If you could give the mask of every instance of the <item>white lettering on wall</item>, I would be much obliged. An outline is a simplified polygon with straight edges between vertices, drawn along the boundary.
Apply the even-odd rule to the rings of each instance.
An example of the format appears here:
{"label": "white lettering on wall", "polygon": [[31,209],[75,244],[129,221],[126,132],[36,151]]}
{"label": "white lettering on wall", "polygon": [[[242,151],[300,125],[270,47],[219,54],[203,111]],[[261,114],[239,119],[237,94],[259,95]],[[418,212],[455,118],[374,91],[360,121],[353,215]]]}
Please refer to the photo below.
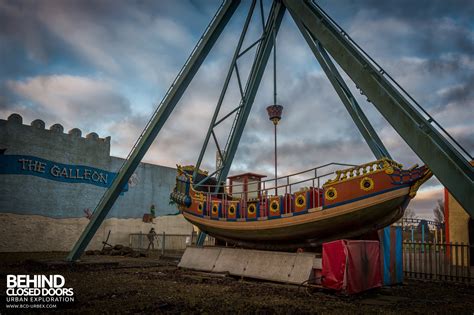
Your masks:
{"label": "white lettering on wall", "polygon": [[[73,168],[61,167],[55,164],[49,169],[49,173],[53,176],[59,178],[74,179],[91,181],[103,183],[108,185],[108,173],[104,173],[86,168]],[[35,160],[22,158],[17,161],[22,164],[20,166],[22,170],[32,172],[42,173],[46,173],[47,164],[43,162]]]}

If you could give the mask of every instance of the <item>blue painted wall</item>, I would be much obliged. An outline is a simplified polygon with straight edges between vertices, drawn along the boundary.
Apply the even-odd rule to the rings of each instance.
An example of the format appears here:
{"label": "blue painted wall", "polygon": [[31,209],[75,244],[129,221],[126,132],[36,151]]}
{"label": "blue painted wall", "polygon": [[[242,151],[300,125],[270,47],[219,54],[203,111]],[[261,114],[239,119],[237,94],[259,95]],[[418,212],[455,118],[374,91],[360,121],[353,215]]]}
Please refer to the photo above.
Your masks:
{"label": "blue painted wall", "polygon": [[[94,134],[83,137],[76,131],[65,134],[61,128],[42,128],[41,124],[25,125],[17,117],[7,120],[0,120],[0,160],[0,213],[31,214],[58,218],[81,217],[85,216],[85,209],[93,210],[123,163],[123,159],[110,156],[110,138],[99,138]],[[150,205],[155,204],[157,216],[177,213],[176,207],[169,205],[169,195],[174,186],[176,173],[176,169],[145,163],[141,163],[129,183],[107,217],[128,218],[141,218],[144,213],[149,213]]]}

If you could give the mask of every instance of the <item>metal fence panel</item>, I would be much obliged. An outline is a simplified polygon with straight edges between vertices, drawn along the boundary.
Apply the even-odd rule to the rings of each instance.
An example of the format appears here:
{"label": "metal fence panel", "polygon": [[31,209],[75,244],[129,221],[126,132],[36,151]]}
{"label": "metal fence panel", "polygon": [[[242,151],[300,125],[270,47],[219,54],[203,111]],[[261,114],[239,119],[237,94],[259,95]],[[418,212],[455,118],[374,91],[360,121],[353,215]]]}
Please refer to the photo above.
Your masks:
{"label": "metal fence panel", "polygon": [[473,246],[468,244],[460,243],[426,243],[405,241],[403,244],[403,263],[405,276],[409,278],[461,282],[469,283],[474,282],[472,276],[472,268],[470,258],[470,250]]}

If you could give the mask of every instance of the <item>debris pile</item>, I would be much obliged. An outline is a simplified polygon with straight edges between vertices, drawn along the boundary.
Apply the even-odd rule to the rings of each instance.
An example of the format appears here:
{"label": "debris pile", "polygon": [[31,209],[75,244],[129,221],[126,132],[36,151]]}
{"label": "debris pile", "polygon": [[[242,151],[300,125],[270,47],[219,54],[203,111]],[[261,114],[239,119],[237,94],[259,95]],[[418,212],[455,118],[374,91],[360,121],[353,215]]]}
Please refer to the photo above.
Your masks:
{"label": "debris pile", "polygon": [[84,253],[87,255],[100,255],[121,256],[132,257],[136,258],[143,257],[147,257],[148,253],[142,251],[138,251],[133,249],[130,247],[117,244],[117,245],[104,247],[102,250],[89,250]]}

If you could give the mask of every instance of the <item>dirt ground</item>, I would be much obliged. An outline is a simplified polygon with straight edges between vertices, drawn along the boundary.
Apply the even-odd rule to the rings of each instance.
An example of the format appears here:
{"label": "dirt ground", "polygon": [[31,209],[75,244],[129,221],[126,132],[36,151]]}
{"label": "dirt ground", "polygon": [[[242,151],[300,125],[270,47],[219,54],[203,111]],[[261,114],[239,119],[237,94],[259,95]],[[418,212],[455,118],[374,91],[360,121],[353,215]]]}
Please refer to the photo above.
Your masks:
{"label": "dirt ground", "polygon": [[406,281],[404,285],[388,288],[377,289],[354,296],[342,296],[323,290],[237,278],[223,275],[212,275],[177,268],[178,257],[159,258],[157,254],[147,258],[134,258],[111,256],[85,256],[82,264],[77,265],[72,269],[66,266],[55,266],[57,270],[51,270],[51,266],[39,265],[28,260],[59,260],[65,258],[66,253],[0,253],[0,272],[3,279],[0,284],[0,293],[5,296],[7,274],[62,274],[66,280],[66,287],[74,288],[76,302],[67,309],[56,310],[61,313],[131,313],[135,314],[162,313],[240,313],[244,314],[251,313],[263,314],[274,313],[296,314],[315,313],[452,313],[474,313],[474,287],[465,285],[414,281]]}

